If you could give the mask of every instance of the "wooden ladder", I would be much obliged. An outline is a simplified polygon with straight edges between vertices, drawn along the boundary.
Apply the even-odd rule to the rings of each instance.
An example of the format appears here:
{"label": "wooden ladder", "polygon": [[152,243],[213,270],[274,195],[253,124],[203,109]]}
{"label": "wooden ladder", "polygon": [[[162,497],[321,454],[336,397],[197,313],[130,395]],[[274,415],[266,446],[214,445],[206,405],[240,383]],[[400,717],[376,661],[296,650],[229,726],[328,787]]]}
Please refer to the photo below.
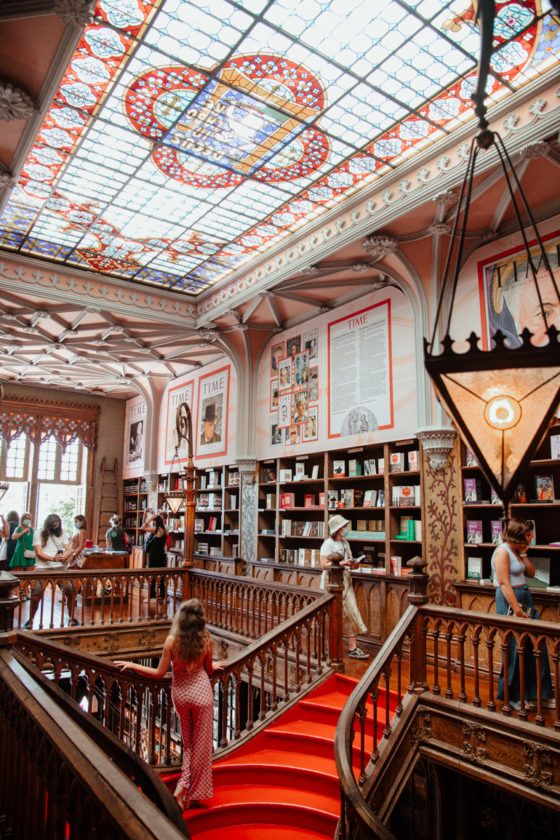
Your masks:
{"label": "wooden ladder", "polygon": [[105,457],[103,457],[99,468],[100,476],[100,494],[98,503],[96,520],[97,524],[97,532],[93,534],[95,544],[99,546],[106,546],[106,532],[109,526],[110,517],[120,511],[120,502],[118,494],[118,458],[114,459],[113,467],[107,468],[105,464]]}

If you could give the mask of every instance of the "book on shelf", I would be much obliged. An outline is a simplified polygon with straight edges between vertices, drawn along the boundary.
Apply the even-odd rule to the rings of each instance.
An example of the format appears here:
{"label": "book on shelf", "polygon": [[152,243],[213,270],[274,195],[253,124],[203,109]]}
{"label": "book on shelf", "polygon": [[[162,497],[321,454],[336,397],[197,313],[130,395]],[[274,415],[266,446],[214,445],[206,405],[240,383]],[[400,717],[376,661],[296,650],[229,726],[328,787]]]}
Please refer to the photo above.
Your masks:
{"label": "book on shelf", "polygon": [[363,504],[365,493],[364,489],[359,487],[354,489],[354,507],[363,507]]}
{"label": "book on shelf", "polygon": [[209,507],[209,494],[205,493],[198,493],[197,496],[197,508],[205,508]]}
{"label": "book on shelf", "polygon": [[410,450],[407,454],[407,467],[409,471],[419,471],[419,450]]}
{"label": "book on shelf", "polygon": [[295,467],[294,477],[294,481],[301,481],[307,479],[307,476],[305,472],[305,463],[300,463],[296,462]]}
{"label": "book on shelf", "polygon": [[390,556],[390,562],[391,574],[395,576],[401,576],[402,568],[402,557],[396,555]]}
{"label": "book on shelf", "polygon": [[312,468],[311,479],[315,480],[319,478],[319,472],[320,468],[318,464],[314,464]]}
{"label": "book on shelf", "polygon": [[553,502],[555,497],[554,492],[554,484],[552,475],[535,475],[536,497],[537,502]]}
{"label": "book on shelf", "polygon": [[279,505],[280,509],[286,509],[295,507],[295,493],[280,493],[280,503]]}
{"label": "book on shelf", "polygon": [[264,471],[262,473],[264,483],[274,483],[276,480],[276,473],[275,469],[269,467],[262,470]]}
{"label": "book on shelf", "polygon": [[229,472],[228,480],[229,486],[240,486],[240,474],[238,470],[234,470]]}
{"label": "book on shelf", "polygon": [[490,490],[491,498],[490,500],[492,505],[502,505],[502,502],[500,498],[494,488],[491,486]]}
{"label": "book on shelf", "polygon": [[313,494],[305,494],[304,497],[304,506],[305,508],[309,508],[316,507],[316,502],[315,495]]}
{"label": "book on shelf", "polygon": [[482,569],[483,561],[482,557],[474,556],[469,556],[466,561],[466,576],[467,580],[475,580],[480,581],[482,577]]}
{"label": "book on shelf", "polygon": [[375,475],[377,471],[376,461],[375,458],[370,458],[368,459],[364,459],[364,475]]}
{"label": "book on shelf", "polygon": [[481,481],[477,478],[464,478],[463,482],[464,500],[465,504],[470,504],[478,502],[481,500]]}
{"label": "book on shelf", "polygon": [[321,508],[325,508],[326,494],[325,492],[319,492],[319,507]]}
{"label": "book on shelf", "polygon": [[550,441],[551,459],[560,459],[560,434],[555,434],[550,436]]}
{"label": "book on shelf", "polygon": [[530,525],[532,534],[533,534],[532,539],[530,544],[531,546],[535,546],[537,542],[537,536],[536,521],[533,519],[527,519],[527,521]]}
{"label": "book on shelf", "polygon": [[293,478],[293,473],[291,469],[285,468],[279,470],[279,478],[280,482],[291,482]]}
{"label": "book on shelf", "polygon": [[503,524],[501,520],[490,520],[491,543],[494,545],[500,545],[503,540],[502,536],[503,530]]}
{"label": "book on shelf", "polygon": [[414,519],[414,539],[419,542],[423,541],[422,540],[422,520],[418,519]]}
{"label": "book on shelf", "polygon": [[524,504],[528,502],[528,498],[525,483],[523,482],[519,482],[515,489],[513,498],[516,503]]}
{"label": "book on shelf", "polygon": [[380,474],[384,474],[385,468],[385,461],[383,457],[381,457],[377,459],[377,473]]}
{"label": "book on shelf", "polygon": [[197,552],[200,554],[208,554],[209,552],[209,544],[206,542],[200,542],[199,540],[197,547]]}
{"label": "book on shelf", "polygon": [[207,531],[216,531],[217,529],[218,524],[218,520],[216,516],[211,516],[208,519]]}
{"label": "book on shelf", "polygon": [[229,499],[229,509],[232,510],[237,510],[238,508],[238,499],[236,494],[232,494]]}
{"label": "book on shelf", "polygon": [[385,503],[385,494],[384,490],[380,490],[377,492],[377,496],[376,507],[384,507]]}
{"label": "book on shelf", "polygon": [[204,530],[204,519],[196,518],[195,517],[194,524],[194,533],[202,533]]}
{"label": "book on shelf", "polygon": [[369,489],[364,491],[363,504],[364,508],[370,508],[376,506],[378,491],[374,489]]}
{"label": "book on shelf", "polygon": [[218,473],[214,469],[210,469],[206,471],[207,475],[207,487],[217,487],[220,483],[218,479]]}
{"label": "book on shelf", "polygon": [[342,507],[346,508],[350,508],[354,507],[354,490],[351,488],[345,488],[340,491],[340,498],[342,503]]}
{"label": "book on shelf", "polygon": [[232,557],[236,560],[239,556],[239,543],[233,543],[232,546]]}
{"label": "book on shelf", "polygon": [[356,459],[349,459],[348,464],[348,475],[351,477],[362,476],[362,466],[360,462]]}
{"label": "book on shelf", "polygon": [[209,552],[209,556],[214,557],[220,557],[221,555],[221,550],[219,547],[211,546]]}
{"label": "book on shelf", "polygon": [[346,475],[346,462],[343,460],[333,460],[333,476],[342,477]]}
{"label": "book on shelf", "polygon": [[330,509],[338,507],[338,490],[327,490],[328,504],[328,508]]}
{"label": "book on shelf", "polygon": [[[291,536],[292,532],[292,520],[288,519],[283,519],[281,525],[281,532],[282,536]],[[260,533],[264,533],[264,530]]]}
{"label": "book on shelf", "polygon": [[389,454],[389,469],[391,473],[404,471],[404,459],[405,457],[404,452],[394,452]]}
{"label": "book on shelf", "polygon": [[274,510],[276,506],[276,494],[274,493],[267,493],[266,496],[266,509],[270,510]]}
{"label": "book on shelf", "polygon": [[468,520],[466,524],[466,540],[467,544],[481,544],[483,541],[483,535],[482,520]]}
{"label": "book on shelf", "polygon": [[478,463],[474,455],[471,450],[467,448],[466,451],[466,466],[469,467],[477,467]]}
{"label": "book on shelf", "polygon": [[208,493],[208,508],[212,510],[220,507],[220,495],[213,492]]}
{"label": "book on shelf", "polygon": [[392,487],[392,502],[393,506],[402,507],[406,507],[415,506],[417,503],[415,499],[415,485],[400,485]]}

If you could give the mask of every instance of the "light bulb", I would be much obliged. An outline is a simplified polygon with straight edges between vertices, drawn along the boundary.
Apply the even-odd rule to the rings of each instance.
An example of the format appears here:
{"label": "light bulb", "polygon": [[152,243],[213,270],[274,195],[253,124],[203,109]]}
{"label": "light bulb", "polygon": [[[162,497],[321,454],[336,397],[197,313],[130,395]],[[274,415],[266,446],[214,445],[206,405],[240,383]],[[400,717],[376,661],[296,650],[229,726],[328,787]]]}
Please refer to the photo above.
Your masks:
{"label": "light bulb", "polygon": [[493,428],[501,431],[511,429],[519,422],[521,415],[521,407],[518,401],[509,395],[502,394],[493,397],[486,405],[484,415],[486,422]]}

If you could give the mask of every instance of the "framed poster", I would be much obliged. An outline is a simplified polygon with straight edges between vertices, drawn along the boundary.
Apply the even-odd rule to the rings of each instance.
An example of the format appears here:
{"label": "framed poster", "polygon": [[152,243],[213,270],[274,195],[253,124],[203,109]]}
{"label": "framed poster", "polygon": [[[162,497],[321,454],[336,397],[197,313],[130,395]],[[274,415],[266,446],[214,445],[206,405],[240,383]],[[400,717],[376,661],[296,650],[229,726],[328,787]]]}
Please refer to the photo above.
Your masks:
{"label": "framed poster", "polygon": [[208,374],[200,376],[198,388],[198,400],[196,432],[193,432],[196,442],[197,458],[207,458],[226,454],[228,446],[228,423],[230,364],[219,369]]}
{"label": "framed poster", "polygon": [[371,306],[328,323],[328,438],[366,434],[382,429],[391,429],[394,425],[391,331],[391,300],[387,299]]}
{"label": "framed poster", "polygon": [[[505,335],[508,346],[517,347],[521,345],[520,333],[527,327],[533,334],[532,343],[538,346],[548,343],[548,339],[532,271],[528,262],[525,247],[521,245],[490,257],[478,262],[479,291],[481,312],[483,349],[489,349],[494,334],[499,328]],[[549,273],[542,260],[540,249],[533,240],[529,245],[537,279],[549,325],[553,325],[560,330],[560,304]],[[558,286],[560,286],[560,232],[556,231],[542,238],[552,272]]]}
{"label": "framed poster", "polygon": [[165,438],[164,464],[168,466],[172,463],[176,448],[179,461],[185,461],[188,455],[188,448],[185,440],[181,440],[180,446],[176,426],[176,414],[177,408],[182,402],[186,402],[190,407],[192,413],[194,404],[194,380],[192,379],[184,383],[175,385],[169,388],[167,392]]}
{"label": "framed poster", "polygon": [[147,408],[144,398],[140,396],[127,401],[125,415],[125,429],[123,463],[123,478],[131,478],[144,474],[145,447],[145,439]]}

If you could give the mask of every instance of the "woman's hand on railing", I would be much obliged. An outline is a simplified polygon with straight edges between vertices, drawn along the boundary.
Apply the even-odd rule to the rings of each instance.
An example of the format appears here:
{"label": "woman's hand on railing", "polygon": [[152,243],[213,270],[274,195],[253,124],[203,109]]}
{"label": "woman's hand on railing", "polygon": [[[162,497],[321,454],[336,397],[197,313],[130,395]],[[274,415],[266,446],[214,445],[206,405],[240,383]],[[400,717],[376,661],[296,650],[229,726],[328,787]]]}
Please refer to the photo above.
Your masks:
{"label": "woman's hand on railing", "polygon": [[115,660],[113,664],[119,668],[119,670],[123,672],[128,669],[134,670],[134,663],[129,661],[119,660]]}
{"label": "woman's hand on railing", "polygon": [[227,661],[216,661],[212,662],[212,672],[214,673],[219,671],[223,671],[227,666]]}

